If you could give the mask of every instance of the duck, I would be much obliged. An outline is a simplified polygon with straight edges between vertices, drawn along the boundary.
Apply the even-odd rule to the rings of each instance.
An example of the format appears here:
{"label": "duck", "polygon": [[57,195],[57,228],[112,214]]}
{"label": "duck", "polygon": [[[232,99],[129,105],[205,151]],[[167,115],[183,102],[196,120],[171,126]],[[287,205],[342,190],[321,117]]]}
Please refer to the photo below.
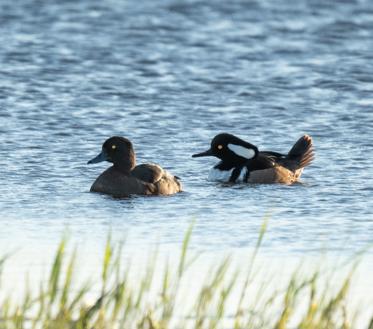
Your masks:
{"label": "duck", "polygon": [[212,156],[222,160],[210,170],[208,179],[212,181],[217,181],[227,183],[241,183],[264,184],[278,183],[291,184],[299,181],[304,168],[312,163],[314,156],[314,151],[312,138],[308,135],[304,135],[300,137],[287,154],[269,151],[259,151],[258,147],[234,135],[227,133],[220,133],[212,139],[210,148],[206,151],[192,155],[193,158]]}
{"label": "duck", "polygon": [[100,174],[91,186],[90,191],[106,194],[119,198],[125,198],[134,195],[171,195],[182,191],[182,187],[178,177],[174,176],[157,164],[149,163],[136,165],[136,157],[132,143],[129,139],[118,136],[114,136],[109,138],[103,143],[101,152],[94,158],[90,160],[87,164],[95,164],[103,161],[107,161],[113,164],[113,165]]}

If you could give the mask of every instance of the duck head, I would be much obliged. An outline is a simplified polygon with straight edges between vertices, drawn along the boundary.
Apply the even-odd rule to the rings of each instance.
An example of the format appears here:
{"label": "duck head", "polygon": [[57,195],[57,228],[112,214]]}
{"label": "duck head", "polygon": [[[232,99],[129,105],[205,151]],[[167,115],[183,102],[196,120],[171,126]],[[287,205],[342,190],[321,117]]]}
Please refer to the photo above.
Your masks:
{"label": "duck head", "polygon": [[210,149],[204,152],[198,153],[191,156],[194,157],[198,157],[213,156],[218,158],[225,162],[233,163],[239,165],[244,163],[251,159],[255,158],[258,153],[258,148],[254,145],[247,142],[233,135],[226,133],[222,133],[217,135],[212,139]]}
{"label": "duck head", "polygon": [[103,161],[107,161],[113,163],[114,167],[124,172],[129,172],[135,167],[136,161],[135,153],[133,149],[132,143],[127,139],[122,137],[115,136],[106,140],[103,144],[101,152],[94,158],[89,161],[88,160],[88,164],[93,164],[98,163]]}

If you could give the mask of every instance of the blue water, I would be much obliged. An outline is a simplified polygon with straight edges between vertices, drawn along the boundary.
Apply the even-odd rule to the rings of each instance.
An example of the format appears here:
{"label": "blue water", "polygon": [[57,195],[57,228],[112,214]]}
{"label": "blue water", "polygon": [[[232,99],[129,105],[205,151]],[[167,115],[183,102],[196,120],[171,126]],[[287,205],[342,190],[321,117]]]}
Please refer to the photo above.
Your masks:
{"label": "blue water", "polygon": [[[11,245],[37,245],[41,249],[54,246],[66,229],[76,238],[102,247],[110,229],[117,237],[130,236],[130,245],[140,248],[150,243],[159,243],[172,249],[179,244],[188,225],[195,220],[193,247],[202,250],[234,250],[254,246],[264,217],[270,217],[263,249],[270,254],[310,254],[326,249],[347,255],[373,244],[373,1],[182,1],[170,0],[132,1],[107,0],[46,2],[1,0],[0,7],[0,245],[2,251]],[[290,186],[246,186],[226,187],[207,181],[208,170],[217,161],[213,159],[191,159],[192,154],[207,149],[212,137],[219,132],[232,132],[263,149],[286,152],[302,134],[309,133],[314,139],[316,159],[304,172],[301,184]],[[171,197],[142,197],[120,200],[88,192],[92,182],[109,164],[87,166],[86,162],[100,151],[102,142],[112,135],[125,136],[133,141],[139,162],[156,162],[182,178],[185,192]]]}

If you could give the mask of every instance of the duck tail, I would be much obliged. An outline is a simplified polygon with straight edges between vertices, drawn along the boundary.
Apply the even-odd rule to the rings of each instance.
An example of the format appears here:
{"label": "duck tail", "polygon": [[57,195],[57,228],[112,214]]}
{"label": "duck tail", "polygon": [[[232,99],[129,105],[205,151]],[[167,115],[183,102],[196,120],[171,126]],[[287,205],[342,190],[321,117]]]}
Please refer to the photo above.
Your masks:
{"label": "duck tail", "polygon": [[298,169],[303,168],[307,166],[313,161],[314,157],[314,151],[312,139],[309,135],[304,135],[297,141],[291,149],[288,154],[288,158],[297,162]]}

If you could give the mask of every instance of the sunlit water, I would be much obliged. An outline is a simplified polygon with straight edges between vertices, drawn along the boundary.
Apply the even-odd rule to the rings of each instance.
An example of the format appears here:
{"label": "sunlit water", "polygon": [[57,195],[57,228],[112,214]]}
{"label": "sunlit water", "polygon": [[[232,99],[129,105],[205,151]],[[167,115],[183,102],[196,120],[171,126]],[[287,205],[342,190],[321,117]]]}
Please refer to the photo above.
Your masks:
{"label": "sunlit water", "polygon": [[[345,256],[366,248],[366,262],[372,260],[373,224],[373,160],[373,2],[369,1],[277,1],[83,1],[39,2],[2,0],[0,4],[0,181],[0,250],[22,252],[28,261],[17,266],[31,268],[35,259],[53,251],[64,230],[83,245],[88,259],[101,252],[109,230],[117,240],[127,236],[128,247],[134,252],[154,244],[160,244],[172,252],[179,245],[189,224],[195,220],[192,248],[209,252],[233,252],[254,246],[264,217],[270,217],[262,249],[268,256],[301,257],[316,255],[322,250]],[[313,136],[317,158],[304,172],[301,184],[290,186],[246,186],[226,187],[207,181],[208,170],[217,161],[213,159],[192,159],[191,154],[207,149],[212,137],[219,132],[233,133],[266,150],[286,152],[303,133]],[[133,141],[139,162],[156,162],[182,178],[184,192],[172,197],[142,197],[120,200],[88,192],[93,181],[109,164],[87,166],[86,162],[100,151],[102,142],[111,135],[126,136]]]}

